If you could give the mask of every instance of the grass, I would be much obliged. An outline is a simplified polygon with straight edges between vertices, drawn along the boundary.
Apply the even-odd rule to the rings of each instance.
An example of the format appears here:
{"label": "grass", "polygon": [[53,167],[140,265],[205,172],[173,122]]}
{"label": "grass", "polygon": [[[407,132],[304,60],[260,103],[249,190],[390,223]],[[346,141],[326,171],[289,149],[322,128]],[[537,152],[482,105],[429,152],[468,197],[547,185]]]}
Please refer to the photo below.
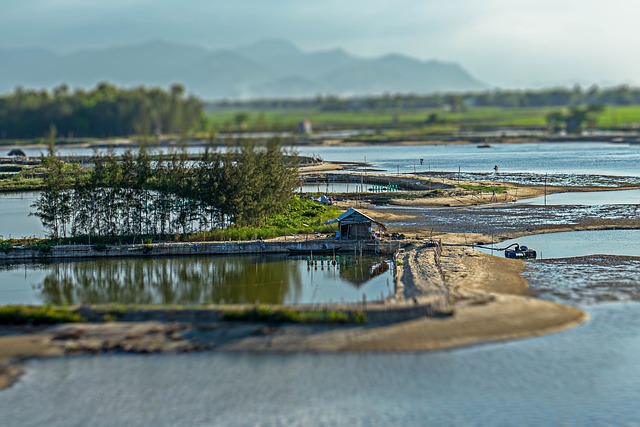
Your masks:
{"label": "grass", "polygon": [[55,307],[45,306],[41,307],[33,306],[28,306],[9,305],[5,306],[0,306],[0,325],[42,325],[63,323],[80,322],[83,320],[81,316],[67,308],[61,307]]}
{"label": "grass", "polygon": [[[486,107],[471,107],[462,112],[449,112],[443,109],[431,108],[408,110],[397,110],[391,109],[359,112],[351,111],[342,111],[338,112],[309,109],[275,109],[262,112],[249,111],[249,119],[246,126],[248,130],[255,129],[258,123],[258,117],[263,113],[264,124],[269,127],[291,128],[306,117],[315,125],[322,128],[339,127],[370,127],[401,128],[409,125],[424,133],[436,133],[456,131],[463,127],[471,126],[512,127],[546,127],[546,115],[550,112],[560,108],[546,107],[516,108]],[[233,130],[237,129],[232,119],[240,110],[211,111],[208,116],[210,122],[214,128],[222,130],[226,128]],[[437,116],[437,122],[427,126],[427,118],[432,114]],[[398,135],[391,132],[390,136]]]}
{"label": "grass", "polygon": [[[365,127],[391,129],[377,137],[396,138],[427,135],[445,134],[466,129],[527,128],[547,129],[546,115],[556,111],[569,111],[566,107],[524,107],[518,108],[488,107],[470,107],[461,112],[451,112],[437,108],[430,108],[410,110],[391,109],[359,112],[353,111],[322,111],[318,109],[275,109],[262,112],[250,111],[246,129],[253,130],[258,124],[258,117],[262,114],[264,125],[269,128],[292,129],[297,123],[306,118],[310,120],[316,129],[346,128]],[[597,117],[596,128],[607,129],[640,127],[640,104],[629,106],[607,106],[602,114]],[[238,130],[233,120],[235,114],[243,110],[209,111],[208,118],[213,127],[219,130]],[[435,115],[436,121],[428,125],[427,118],[431,115]]]}
{"label": "grass", "polygon": [[602,114],[598,117],[596,126],[602,128],[631,127],[640,125],[640,106],[608,106]]}
{"label": "grass", "polygon": [[218,229],[181,237],[181,240],[188,241],[196,240],[201,241],[239,241],[254,240],[259,237],[266,239],[292,234],[323,233],[335,232],[335,228],[321,223],[337,217],[344,211],[331,206],[326,206],[304,199],[294,197],[284,214],[274,215],[266,219],[263,227],[232,227],[225,229]]}
{"label": "grass", "polygon": [[266,306],[257,306],[247,309],[226,309],[221,312],[220,316],[222,320],[233,321],[262,322],[276,324],[290,323],[301,324],[363,324],[367,323],[367,318],[365,314],[361,312],[352,313],[333,310],[322,311],[318,310],[306,311],[298,311],[286,308],[274,308]]}
{"label": "grass", "polygon": [[483,193],[487,193],[504,194],[508,189],[508,187],[504,186],[477,185],[469,184],[459,184],[458,187],[469,191],[475,191]]}
{"label": "grass", "polygon": [[16,174],[12,177],[7,179],[0,179],[0,192],[10,192],[31,191],[35,191],[40,190],[44,187],[43,178],[25,178],[20,176]]}
{"label": "grass", "polygon": [[[48,325],[64,323],[72,323],[88,321],[93,322],[107,322],[118,321],[119,316],[127,312],[149,308],[170,310],[193,309],[193,306],[169,306],[165,307],[129,305],[107,305],[103,307],[97,307],[98,311],[94,314],[86,313],[87,318],[67,307],[12,305],[0,306],[0,325]],[[223,308],[220,313],[220,319],[228,321],[234,321],[257,322],[275,324],[365,324],[369,321],[363,312],[348,312],[336,310],[295,310],[288,308],[276,308],[263,305],[247,308]]]}

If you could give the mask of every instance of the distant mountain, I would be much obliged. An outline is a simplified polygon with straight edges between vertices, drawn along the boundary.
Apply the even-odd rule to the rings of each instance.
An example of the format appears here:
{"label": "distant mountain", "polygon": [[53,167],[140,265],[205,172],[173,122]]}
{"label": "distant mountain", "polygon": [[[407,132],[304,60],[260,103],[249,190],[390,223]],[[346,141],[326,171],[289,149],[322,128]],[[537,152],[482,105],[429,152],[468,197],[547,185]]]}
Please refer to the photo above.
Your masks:
{"label": "distant mountain", "polygon": [[182,83],[192,92],[205,99],[273,97],[307,97],[319,94],[356,95],[407,92],[423,93],[430,92],[477,90],[487,88],[457,64],[435,61],[422,61],[409,57],[395,54],[373,59],[359,58],[340,49],[311,52],[303,52],[290,42],[278,40],[265,40],[233,49],[212,51],[196,46],[154,41],[140,44],[99,49],[83,50],[67,54],[56,54],[42,49],[0,50],[0,92],[11,92],[16,86],[52,88],[64,82],[73,87],[91,87],[101,81],[108,81],[122,86],[143,85],[159,85],[165,87],[173,83]]}

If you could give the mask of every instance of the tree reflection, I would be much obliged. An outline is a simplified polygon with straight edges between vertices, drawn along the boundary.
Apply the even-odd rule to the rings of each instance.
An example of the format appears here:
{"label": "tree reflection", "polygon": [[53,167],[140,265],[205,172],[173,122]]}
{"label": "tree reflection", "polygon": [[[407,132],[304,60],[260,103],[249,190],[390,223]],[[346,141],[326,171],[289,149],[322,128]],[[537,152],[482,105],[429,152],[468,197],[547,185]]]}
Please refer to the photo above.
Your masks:
{"label": "tree reflection", "polygon": [[[388,271],[388,264],[377,257],[361,257],[340,255],[335,257],[311,257],[255,256],[145,258],[104,259],[63,262],[35,263],[0,267],[0,271],[25,268],[25,278],[28,271],[43,270],[47,273],[34,287],[44,303],[57,305],[88,304],[215,304],[219,303],[246,304],[260,303],[269,304],[315,303],[350,299],[356,302],[361,296],[360,287],[374,276]],[[322,292],[317,294],[317,286],[322,287]]]}

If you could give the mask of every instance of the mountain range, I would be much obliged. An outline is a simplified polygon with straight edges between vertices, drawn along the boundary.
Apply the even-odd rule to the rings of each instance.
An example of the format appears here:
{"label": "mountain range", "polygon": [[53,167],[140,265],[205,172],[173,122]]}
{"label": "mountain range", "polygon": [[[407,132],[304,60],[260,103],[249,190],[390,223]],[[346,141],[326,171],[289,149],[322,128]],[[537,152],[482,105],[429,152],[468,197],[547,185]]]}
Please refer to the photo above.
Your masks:
{"label": "mountain range", "polygon": [[183,83],[188,91],[208,100],[263,98],[308,97],[320,94],[347,95],[370,95],[386,93],[424,93],[483,89],[487,86],[475,79],[458,64],[432,60],[424,61],[398,54],[391,54],[376,58],[360,58],[341,49],[305,52],[289,42],[281,40],[265,40],[231,49],[211,50],[192,45],[184,45],[161,41],[154,41],[138,44],[97,49],[87,49],[65,54],[59,54],[43,49],[0,50],[0,92],[8,93],[18,86],[30,88],[52,88],[64,82],[72,87],[89,88],[104,80],[121,86],[156,85],[167,87],[173,83]]}

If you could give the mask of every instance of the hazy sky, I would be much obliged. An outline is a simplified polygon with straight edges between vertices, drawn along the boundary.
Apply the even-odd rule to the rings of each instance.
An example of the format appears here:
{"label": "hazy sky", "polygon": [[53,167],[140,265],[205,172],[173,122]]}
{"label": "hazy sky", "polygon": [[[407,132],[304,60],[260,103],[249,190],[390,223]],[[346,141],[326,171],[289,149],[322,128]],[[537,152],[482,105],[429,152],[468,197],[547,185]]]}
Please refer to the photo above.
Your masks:
{"label": "hazy sky", "polygon": [[458,62],[477,78],[491,85],[505,87],[596,82],[601,84],[640,83],[640,55],[636,55],[636,47],[640,47],[640,31],[636,28],[640,9],[640,2],[632,0],[292,0],[0,0],[0,48],[43,47],[62,52],[85,48],[160,39],[212,48],[235,46],[266,38],[288,39],[305,51],[341,47],[358,56],[377,56],[390,52],[397,52],[423,59],[435,59]]}

